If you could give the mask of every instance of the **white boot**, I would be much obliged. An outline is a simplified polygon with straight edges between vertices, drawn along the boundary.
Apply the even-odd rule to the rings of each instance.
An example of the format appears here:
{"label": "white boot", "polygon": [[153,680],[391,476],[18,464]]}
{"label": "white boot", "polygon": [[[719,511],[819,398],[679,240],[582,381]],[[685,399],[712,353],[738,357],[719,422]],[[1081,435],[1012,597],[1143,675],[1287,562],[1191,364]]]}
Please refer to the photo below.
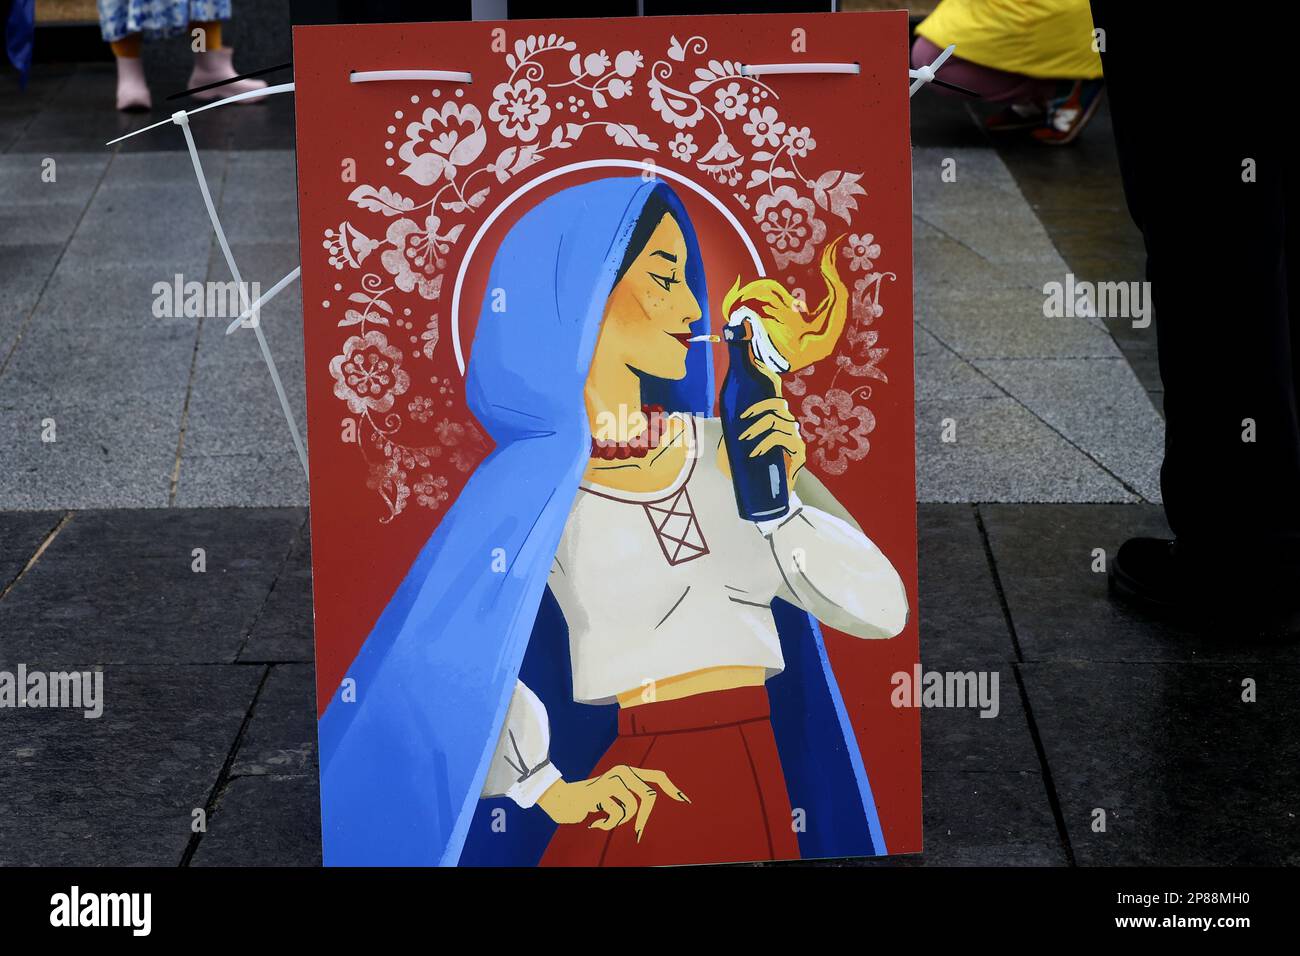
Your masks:
{"label": "white boot", "polygon": [[151,97],[145,78],[142,58],[116,57],[117,73],[116,105],[118,110],[131,112],[151,110]]}
{"label": "white boot", "polygon": [[[230,79],[238,74],[233,66],[233,50],[229,48],[202,52],[194,54],[194,67],[188,84],[190,88],[198,87]],[[267,83],[259,79],[244,79],[193,95],[195,99],[208,101],[221,99],[237,94],[266,88]],[[238,102],[245,103],[261,102],[265,97],[251,97]]]}

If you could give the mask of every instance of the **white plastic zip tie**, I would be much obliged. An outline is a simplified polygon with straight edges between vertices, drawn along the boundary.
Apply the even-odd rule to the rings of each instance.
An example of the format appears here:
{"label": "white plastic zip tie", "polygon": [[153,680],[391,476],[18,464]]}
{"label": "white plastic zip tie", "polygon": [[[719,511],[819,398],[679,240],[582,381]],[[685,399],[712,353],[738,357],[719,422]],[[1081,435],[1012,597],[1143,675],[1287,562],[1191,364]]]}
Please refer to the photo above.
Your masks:
{"label": "white plastic zip tie", "polygon": [[788,74],[859,74],[861,70],[860,65],[856,63],[782,63],[741,65],[741,75],[754,76]]}
{"label": "white plastic zip tie", "polygon": [[472,76],[470,72],[439,70],[379,70],[377,71],[355,71],[350,74],[350,83],[377,82],[411,80],[425,80],[472,84]]}
{"label": "white plastic zip tie", "polygon": [[932,62],[917,69],[909,69],[909,77],[914,80],[909,89],[909,98],[913,95],[924,85],[932,81],[937,71],[952,54],[955,49],[955,44],[951,44],[940,53]]}
{"label": "white plastic zip tie", "polygon": [[[209,217],[230,271],[237,284],[245,313],[250,311],[247,300],[247,289],[234,259],[213,202],[189,125],[188,114],[184,111],[178,111],[172,115],[172,121],[182,129]],[[309,475],[306,453],[290,405],[268,345],[259,323],[252,325],[265,363],[269,371],[305,475]]]}
{"label": "white plastic zip tie", "polygon": [[285,276],[256,300],[237,318],[228,325],[225,335],[229,335],[236,331],[248,319],[248,327],[254,327],[260,324],[260,310],[263,305],[270,300],[292,282],[299,278],[301,271],[300,265]]}
{"label": "white plastic zip tie", "polygon": [[[291,82],[237,94],[184,112],[187,116],[246,99],[295,91],[295,84]],[[110,141],[104,145],[109,146],[153,129],[176,122],[175,117],[176,113],[167,119],[131,132]]]}

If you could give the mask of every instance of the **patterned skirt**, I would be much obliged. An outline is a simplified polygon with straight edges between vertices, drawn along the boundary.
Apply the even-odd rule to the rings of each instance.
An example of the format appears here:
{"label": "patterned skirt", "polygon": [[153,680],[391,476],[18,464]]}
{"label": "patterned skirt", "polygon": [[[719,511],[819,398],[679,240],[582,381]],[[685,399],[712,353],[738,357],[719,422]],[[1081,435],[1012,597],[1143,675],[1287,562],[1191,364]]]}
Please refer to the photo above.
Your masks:
{"label": "patterned skirt", "polygon": [[231,15],[231,0],[98,0],[98,9],[103,38],[107,42],[114,42],[135,34],[142,34],[149,39],[179,35],[188,32],[190,22],[204,22],[229,19]]}

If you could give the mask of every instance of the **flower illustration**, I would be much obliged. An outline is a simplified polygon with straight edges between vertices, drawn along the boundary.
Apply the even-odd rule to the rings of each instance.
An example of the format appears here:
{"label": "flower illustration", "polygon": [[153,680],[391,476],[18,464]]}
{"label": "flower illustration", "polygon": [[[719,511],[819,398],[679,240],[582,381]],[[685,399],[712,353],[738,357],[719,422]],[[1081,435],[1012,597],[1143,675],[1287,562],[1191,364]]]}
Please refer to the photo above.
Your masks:
{"label": "flower illustration", "polygon": [[643,59],[640,51],[622,51],[617,56],[614,63],[615,70],[618,75],[625,78],[633,76],[643,63]]}
{"label": "flower illustration", "polygon": [[874,415],[866,406],[855,404],[852,395],[843,389],[831,387],[824,396],[810,394],[803,401],[799,424],[810,445],[811,456],[828,474],[839,475],[845,472],[850,461],[862,460],[870,450],[868,436],[875,426]]}
{"label": "flower illustration", "polygon": [[812,199],[799,196],[790,185],[782,185],[769,194],[759,198],[755,205],[754,221],[758,223],[772,249],[778,268],[784,268],[791,263],[806,264],[811,260],[817,244],[822,242],[826,234],[826,224],[815,216],[815,207]]}
{"label": "flower illustration", "polygon": [[606,91],[612,99],[620,99],[631,94],[633,88],[631,83],[626,80],[615,77],[609,81],[606,87]]}
{"label": "flower illustration", "polygon": [[415,493],[417,503],[435,510],[450,497],[447,491],[448,482],[446,478],[441,476],[436,477],[427,473],[410,489]]}
{"label": "flower illustration", "polygon": [[334,395],[345,401],[352,412],[359,414],[371,411],[384,412],[390,410],[397,396],[406,392],[410,382],[409,376],[400,366],[401,352],[399,348],[389,345],[384,333],[373,329],[362,336],[352,336],[344,343],[343,352],[331,361],[330,370],[335,380]]}
{"label": "flower illustration", "polygon": [[486,142],[486,133],[482,127],[481,114],[476,106],[448,101],[438,111],[431,107],[425,109],[420,121],[408,124],[406,132],[408,138],[399,149],[399,156],[409,164],[401,173],[424,186],[433,185],[440,177],[450,180],[455,178],[458,169],[471,163],[481,154]]}
{"label": "flower illustration", "polygon": [[590,53],[586,55],[582,62],[583,67],[587,73],[592,76],[601,76],[612,63],[603,49],[598,52]]}
{"label": "flower illustration", "polygon": [[348,222],[344,220],[337,230],[325,229],[322,245],[329,254],[329,264],[337,270],[341,270],[346,266],[359,269],[360,264],[380,243],[362,234]]}
{"label": "flower illustration", "polygon": [[422,342],[422,352],[426,358],[432,358],[440,337],[438,315],[434,314],[430,318],[420,337]]}
{"label": "flower illustration", "polygon": [[870,272],[855,281],[852,291],[851,298],[854,320],[868,324],[883,314],[884,310],[878,301],[880,289],[878,283],[882,276],[877,272]]}
{"label": "flower illustration", "polygon": [[386,234],[387,242],[394,247],[381,253],[380,260],[385,270],[395,277],[395,284],[402,292],[410,292],[415,288],[424,299],[436,299],[440,294],[442,279],[441,270],[445,264],[445,256],[463,228],[463,224],[457,224],[444,236],[439,236],[440,218],[434,214],[426,218],[423,230],[412,220],[403,218],[391,223]]}
{"label": "flower illustration", "polygon": [[733,82],[717,90],[715,106],[716,111],[728,120],[733,120],[744,114],[749,100],[749,95],[741,91],[740,83]]}
{"label": "flower illustration", "polygon": [[740,180],[740,167],[744,160],[731,144],[725,134],[721,134],[713,146],[697,163],[697,167],[708,174],[721,184],[734,185]]}
{"label": "flower illustration", "polygon": [[875,243],[873,233],[860,234],[851,234],[844,248],[844,255],[851,258],[851,268],[855,271],[866,270],[872,268],[873,260],[879,256],[881,252],[880,244]]}
{"label": "flower illustration", "polygon": [[435,426],[435,434],[439,442],[445,446],[456,446],[465,434],[465,425],[445,418]]}
{"label": "flower illustration", "polygon": [[816,148],[816,142],[811,135],[810,129],[806,127],[801,128],[791,126],[788,130],[781,141],[791,155],[797,158],[807,157],[808,152]]}
{"label": "flower illustration", "polygon": [[416,396],[408,405],[408,411],[414,421],[421,423],[427,422],[432,415],[433,402],[430,398],[422,396]]}
{"label": "flower illustration", "polygon": [[753,145],[757,147],[766,145],[774,147],[779,144],[781,135],[786,130],[786,124],[778,120],[775,108],[768,106],[761,110],[754,108],[749,111],[749,121],[742,126],[743,132],[750,137]]}
{"label": "flower illustration", "polygon": [[685,163],[689,163],[692,157],[698,150],[698,146],[694,143],[693,136],[688,133],[678,132],[669,144],[669,151],[676,158]]}
{"label": "flower illustration", "polygon": [[516,138],[525,143],[532,142],[537,136],[540,128],[551,119],[551,107],[547,105],[545,91],[534,87],[528,79],[521,77],[511,82],[504,82],[497,85],[493,92],[493,102],[488,112],[488,118],[497,123],[499,132],[507,138]]}
{"label": "flower illustration", "polygon": [[698,100],[692,96],[682,94],[665,86],[656,79],[650,79],[647,84],[651,97],[651,106],[660,115],[664,122],[673,124],[678,130],[695,126],[705,114],[705,110]]}

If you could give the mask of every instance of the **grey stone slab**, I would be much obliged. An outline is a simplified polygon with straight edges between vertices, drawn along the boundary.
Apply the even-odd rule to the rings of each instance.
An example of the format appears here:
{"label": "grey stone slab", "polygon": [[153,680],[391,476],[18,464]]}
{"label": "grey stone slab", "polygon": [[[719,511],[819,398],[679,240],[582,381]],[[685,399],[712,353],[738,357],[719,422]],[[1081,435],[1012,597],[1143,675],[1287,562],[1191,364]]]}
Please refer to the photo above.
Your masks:
{"label": "grey stone slab", "polygon": [[[106,403],[67,403],[45,395],[32,395],[24,408],[0,408],[0,444],[7,452],[0,459],[0,508],[24,510],[58,508],[115,507],[161,507],[167,505],[174,466],[182,396],[178,393],[172,400],[157,395],[131,396],[119,402],[112,394],[102,397]],[[54,432],[47,431],[48,422],[53,422]]]}
{"label": "grey stone slab", "polygon": [[918,506],[919,607],[921,656],[926,665],[939,661],[971,667],[989,667],[1014,660],[1014,648],[994,582],[993,572],[977,522],[975,508],[967,504],[922,504]]}
{"label": "grey stone slab", "polygon": [[[1300,736],[1294,731],[1300,716],[1300,666],[1062,662],[1024,665],[1025,681],[1076,858],[1084,865],[1238,866],[1300,864],[1300,822],[1294,798],[1300,783]],[[1243,703],[1243,680],[1257,681],[1258,701]],[[1105,811],[1105,832],[1093,831],[1097,809]]]}
{"label": "grey stone slab", "polygon": [[[252,332],[241,328],[233,335],[201,349],[190,394],[186,426],[185,457],[254,453],[292,456],[296,454],[279,399]],[[305,434],[305,394],[302,354],[274,343],[268,328],[267,338],[300,433]],[[216,363],[207,352],[219,352],[223,359]]]}
{"label": "grey stone slab", "polygon": [[57,243],[7,246],[0,252],[0,286],[5,292],[0,298],[0,362],[7,356],[36,304],[62,253],[62,246]]}
{"label": "grey stone slab", "polygon": [[[99,719],[85,719],[80,711],[61,709],[5,709],[0,717],[0,865],[85,866],[122,865],[175,866],[190,842],[192,810],[204,807],[248,710],[262,671],[257,667],[153,666],[104,667],[104,711]],[[68,668],[89,669],[91,664],[69,661]]]}
{"label": "grey stone slab", "polygon": [[261,611],[239,656],[240,662],[310,662],[314,662],[312,568],[310,543],[307,525],[305,521],[302,530]]}
{"label": "grey stone slab", "polygon": [[116,77],[116,65],[110,62],[78,64],[76,68],[49,98],[48,104],[57,111],[101,109],[109,111],[115,107]]}
{"label": "grey stone slab", "polygon": [[[186,192],[201,200],[201,195],[190,157],[182,142],[178,151],[137,153],[117,153],[100,189],[106,192],[140,190],[170,197],[175,193]],[[200,154],[208,177],[221,176],[227,162],[226,153],[208,151]],[[210,177],[210,188],[215,185]]]}
{"label": "grey stone slab", "polygon": [[198,186],[194,190],[163,197],[150,196],[147,190],[117,190],[98,193],[91,202],[77,231],[76,242],[112,254],[104,261],[156,263],[162,277],[170,277],[175,270],[171,265],[181,253],[187,263],[196,252],[207,253],[215,239]]}
{"label": "grey stone slab", "polygon": [[61,512],[30,512],[26,513],[0,513],[0,593],[9,587],[37,552],[40,546],[56,527],[63,516]]}
{"label": "grey stone slab", "polygon": [[72,236],[82,215],[83,207],[75,203],[23,204],[3,203],[0,207],[0,247],[7,246],[49,243],[64,243]]}
{"label": "grey stone slab", "polygon": [[228,182],[220,210],[221,219],[228,238],[233,243],[296,242],[298,238],[297,202],[292,180],[275,191],[274,197],[248,198],[243,193],[244,186],[237,182]]}
{"label": "grey stone slab", "polygon": [[0,152],[7,152],[14,143],[21,139],[26,130],[37,114],[36,109],[1,109],[0,114]]}
{"label": "grey stone slab", "polygon": [[[22,137],[14,146],[15,151],[38,151],[41,142],[64,141],[79,143],[85,152],[107,152],[106,142],[143,125],[136,116],[120,113],[116,109],[79,107],[75,104],[60,103],[51,108],[41,110],[25,130]],[[116,80],[110,79],[109,83],[114,84]]]}
{"label": "grey stone slab", "polygon": [[320,866],[322,862],[318,782],[314,776],[255,776],[234,778],[223,793],[192,861],[193,866]]}
{"label": "grey stone slab", "polygon": [[1106,359],[1022,360],[974,359],[975,365],[1046,423],[1057,430],[1149,502],[1161,501],[1159,470],[1163,456],[1163,424],[1130,366],[1123,358]]}
{"label": "grey stone slab", "polygon": [[130,402],[161,391],[181,397],[189,377],[195,338],[193,325],[158,320],[147,326],[111,328],[90,326],[77,337],[70,336],[66,328],[33,322],[27,327],[1,380],[9,394],[0,400],[0,407],[11,405],[20,396],[19,405],[36,396],[48,396],[63,405],[105,406],[120,415],[131,414]]}
{"label": "grey stone slab", "polygon": [[[1096,464],[1064,440],[1012,398],[923,401],[917,403],[917,436],[918,500],[923,502],[1096,501],[1129,501],[1137,499]],[[955,442],[942,441],[945,419],[955,421]]]}
{"label": "grey stone slab", "polygon": [[[265,294],[274,284],[301,264],[296,226],[276,237],[259,239],[229,237],[232,253],[246,281],[260,283]],[[210,258],[210,265],[213,273],[225,278],[229,272],[224,256],[218,247],[213,248]],[[296,279],[287,289],[302,289]]]}
{"label": "grey stone slab", "polygon": [[256,507],[305,506],[308,502],[307,481],[286,432],[285,450],[211,455],[184,454],[175,503],[182,507]]}
{"label": "grey stone slab", "polygon": [[916,320],[967,360],[978,358],[1046,358],[1119,357],[1119,350],[1103,326],[1084,318],[1043,316],[1044,297],[1041,291],[1025,288],[968,289],[959,285],[941,285],[918,289],[915,299]]}
{"label": "grey stone slab", "polygon": [[290,193],[296,193],[297,164],[295,151],[291,149],[243,150],[236,148],[230,151],[228,173],[230,181],[242,187],[256,187],[262,184],[269,184],[278,191],[287,187]]}
{"label": "grey stone slab", "polygon": [[948,237],[934,226],[917,216],[913,216],[913,225],[912,223],[914,245],[921,240],[934,239],[948,239]]}
{"label": "grey stone slab", "polygon": [[231,776],[264,775],[315,775],[317,771],[317,746],[315,676],[314,667],[309,664],[280,664],[271,667],[267,681],[254,707],[253,716],[241,741],[231,768]]}
{"label": "grey stone slab", "polygon": [[[87,268],[93,264],[151,265],[156,267],[159,279],[170,280],[176,272],[199,278],[204,277],[211,243],[215,242],[207,217],[187,217],[185,221],[173,220],[165,225],[156,221],[137,230],[123,224],[111,223],[106,226],[97,225],[83,234],[79,231],[68,243],[63,260],[69,264]],[[139,222],[145,215],[142,211],[132,214]]]}
{"label": "grey stone slab", "polygon": [[1066,859],[1040,774],[1032,772],[970,772],[938,770],[923,772],[924,851],[919,861],[927,865],[960,866],[1044,866],[1065,865]]}
{"label": "grey stone slab", "polygon": [[[8,659],[56,666],[88,661],[104,664],[233,663],[267,597],[293,541],[302,515],[292,511],[196,512],[168,510],[91,512],[76,515],[0,603],[0,631],[6,635],[1,653]],[[195,548],[203,548],[206,571],[194,571]]]}
{"label": "grey stone slab", "polygon": [[156,264],[91,263],[87,266],[65,262],[50,278],[33,317],[33,324],[73,332],[89,329],[119,330],[125,328],[140,330],[157,329],[164,324],[188,328],[191,347],[197,319],[183,315],[185,282],[204,277],[181,274],[182,297],[177,301],[175,274],[162,273]]}
{"label": "grey stone slab", "polygon": [[[939,348],[916,355],[915,368],[916,393],[918,400],[973,399],[1005,397],[1004,391],[972,365],[947,348]],[[931,336],[930,341],[938,343]]]}
{"label": "grey stone slab", "polygon": [[[993,152],[984,149],[914,152],[914,214],[950,237],[968,246],[992,262],[1059,264],[1061,259],[1046,232],[1000,158]],[[946,183],[940,178],[941,164],[947,157],[956,161],[956,181]]]}
{"label": "grey stone slab", "polygon": [[924,707],[921,712],[923,770],[927,772],[1030,773],[1039,775],[1040,765],[1022,704],[1013,664],[980,665],[963,658],[944,658],[939,661],[924,654],[924,673],[953,674],[985,673],[988,691],[993,691],[992,675],[997,674],[997,691],[990,696],[996,707],[982,708],[969,701],[970,706]]}
{"label": "grey stone slab", "polygon": [[49,155],[29,154],[9,154],[0,156],[0,204],[48,206],[58,204],[71,204],[84,207],[100,183],[112,155],[106,150],[101,153],[61,153]]}
{"label": "grey stone slab", "polygon": [[1230,633],[1203,634],[1151,618],[1109,598],[1105,573],[1093,572],[1094,549],[1103,549],[1108,563],[1126,538],[1136,536],[1171,537],[1160,509],[1150,505],[1091,507],[1068,505],[1037,507],[1001,505],[980,507],[1024,658],[1029,661],[1300,661],[1300,646],[1259,644]]}
{"label": "grey stone slab", "polygon": [[1039,276],[1047,271],[1041,268],[1013,267],[988,261],[973,250],[947,237],[940,236],[936,238],[914,238],[914,279],[916,288],[923,290],[938,286],[954,286],[965,290],[998,289],[1019,287],[1032,291],[1041,296],[1042,281]]}

